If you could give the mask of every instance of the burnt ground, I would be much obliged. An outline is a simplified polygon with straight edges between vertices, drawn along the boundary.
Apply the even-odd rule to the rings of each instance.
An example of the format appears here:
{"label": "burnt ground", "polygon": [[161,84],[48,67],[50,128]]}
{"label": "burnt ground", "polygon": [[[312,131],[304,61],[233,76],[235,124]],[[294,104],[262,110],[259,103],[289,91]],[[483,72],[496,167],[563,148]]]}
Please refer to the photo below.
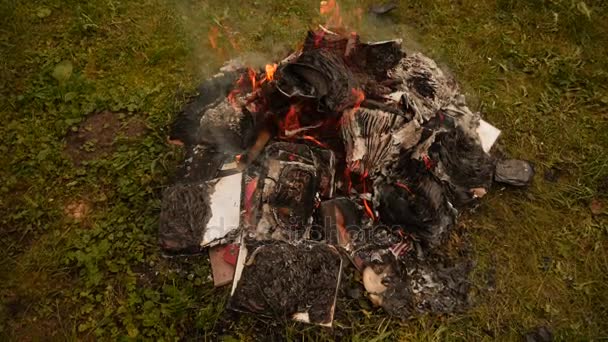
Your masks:
{"label": "burnt ground", "polygon": [[67,135],[65,152],[77,166],[83,162],[97,159],[110,154],[116,150],[115,140],[119,137],[123,137],[129,139],[136,139],[141,137],[148,129],[144,121],[136,117],[132,117],[127,120],[123,120],[124,114],[112,112],[106,110],[89,116],[74,130],[70,130]]}

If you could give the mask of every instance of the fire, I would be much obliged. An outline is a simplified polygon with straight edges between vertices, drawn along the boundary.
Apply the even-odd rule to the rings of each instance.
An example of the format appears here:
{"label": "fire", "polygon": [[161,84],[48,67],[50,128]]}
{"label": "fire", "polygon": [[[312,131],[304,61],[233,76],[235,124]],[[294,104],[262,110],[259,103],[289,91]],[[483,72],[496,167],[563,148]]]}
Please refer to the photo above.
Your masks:
{"label": "fire", "polygon": [[274,80],[274,75],[277,68],[277,64],[276,63],[274,64],[268,64],[265,66],[266,76],[266,80],[269,81],[269,82]]}
{"label": "fire", "polygon": [[286,131],[298,129],[300,127],[299,116],[298,108],[294,105],[291,105],[288,112],[285,117],[284,124],[284,130]]}
{"label": "fire", "polygon": [[[375,221],[375,216],[371,207],[366,199],[363,199],[363,202],[366,213],[370,218],[373,221]],[[367,184],[366,179],[367,179],[369,175],[367,171],[365,171],[363,175],[361,177],[361,181],[363,184],[363,193],[367,193]]]}
{"label": "fire", "polygon": [[257,85],[256,72],[252,68],[248,68],[248,75],[250,79],[252,87],[253,92],[254,91],[257,89]]}
{"label": "fire", "polygon": [[363,91],[361,89],[357,89],[353,88],[352,90],[351,88],[351,93],[355,98],[355,103],[353,107],[353,110],[357,110],[365,99],[365,95]]}
{"label": "fire", "polygon": [[250,220],[252,212],[251,213],[252,205],[252,201],[254,193],[257,188],[258,179],[259,178],[255,177],[246,185],[245,190],[245,201],[244,205],[245,207],[246,219],[248,223],[251,223]]}
{"label": "fire", "polygon": [[326,15],[329,14],[335,10],[338,5],[337,4],[335,0],[330,0],[328,1],[321,1],[320,4],[320,12],[322,15]]}
{"label": "fire", "polygon": [[423,155],[422,158],[424,163],[427,170],[431,170],[434,166],[434,164],[433,162],[428,155]]}
{"label": "fire", "polygon": [[219,34],[219,30],[218,27],[214,26],[214,28],[213,26],[208,34],[208,37],[210,44],[211,45],[213,49],[217,49],[218,45],[217,44],[217,39]]}
{"label": "fire", "polygon": [[237,100],[236,97],[240,92],[238,89],[234,89],[229,93],[227,97],[229,102],[235,110],[239,110],[239,105]]}
{"label": "fire", "polygon": [[317,48],[320,46],[321,42],[323,39],[325,35],[325,31],[323,31],[321,30],[315,34],[314,43],[315,48]]}
{"label": "fire", "polygon": [[328,17],[327,26],[332,27],[342,27],[342,19],[339,6],[336,0],[330,0],[326,1],[320,1],[320,14]]}
{"label": "fire", "polygon": [[365,199],[363,199],[363,201],[366,213],[370,218],[373,221],[375,221],[375,216],[373,212],[373,211],[369,205],[367,200]]}
{"label": "fire", "polygon": [[335,206],[334,209],[336,221],[336,225],[338,233],[338,242],[341,246],[345,247],[346,246],[350,243],[350,240],[348,232],[345,225],[345,220],[341,210],[340,210],[338,206]]}

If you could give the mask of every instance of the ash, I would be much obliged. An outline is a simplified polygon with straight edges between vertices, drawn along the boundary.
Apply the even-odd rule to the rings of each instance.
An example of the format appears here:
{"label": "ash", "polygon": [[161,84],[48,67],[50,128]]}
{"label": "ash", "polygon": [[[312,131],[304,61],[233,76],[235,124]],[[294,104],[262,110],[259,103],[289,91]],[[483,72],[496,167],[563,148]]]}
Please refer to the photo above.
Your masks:
{"label": "ash", "polygon": [[[259,314],[293,318],[299,313],[307,313],[306,322],[331,324],[340,274],[350,269],[361,274],[368,299],[391,315],[405,319],[423,313],[443,314],[463,311],[468,305],[470,258],[466,247],[459,247],[455,253],[445,253],[450,238],[467,239],[453,229],[461,212],[478,204],[495,182],[516,186],[528,186],[533,179],[532,165],[523,161],[497,161],[489,151],[500,132],[468,107],[456,81],[431,59],[419,53],[405,54],[399,40],[364,44],[358,35],[336,33],[323,28],[308,34],[301,49],[261,70],[232,65],[198,87],[201,92],[178,115],[172,129],[171,139],[182,142],[189,157],[177,182],[182,195],[169,191],[165,193],[160,232],[161,246],[190,249],[198,244],[208,208],[202,198],[195,203],[184,189],[221,176],[226,172],[243,172],[241,226],[225,238],[247,248],[248,256],[239,258],[230,305],[232,309]],[[339,250],[344,262],[340,264]]]}

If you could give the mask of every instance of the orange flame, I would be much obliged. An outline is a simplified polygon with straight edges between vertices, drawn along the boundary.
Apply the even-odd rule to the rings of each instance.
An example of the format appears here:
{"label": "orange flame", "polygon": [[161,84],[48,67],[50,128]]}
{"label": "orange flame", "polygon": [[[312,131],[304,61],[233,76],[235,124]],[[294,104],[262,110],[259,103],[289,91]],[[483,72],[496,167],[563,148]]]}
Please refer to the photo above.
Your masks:
{"label": "orange flame", "polygon": [[364,100],[365,100],[365,95],[363,91],[362,90],[353,88],[352,90],[351,88],[351,93],[355,98],[355,103],[353,107],[353,110],[355,110],[359,108]]}
{"label": "orange flame", "polygon": [[210,44],[211,45],[213,49],[217,49],[217,39],[219,34],[219,30],[218,27],[214,26],[214,28],[213,26],[208,34],[208,37]]}
{"label": "orange flame", "polygon": [[277,64],[276,63],[274,64],[268,64],[265,66],[266,76],[266,80],[269,81],[273,81],[274,79],[274,75],[277,68]]}

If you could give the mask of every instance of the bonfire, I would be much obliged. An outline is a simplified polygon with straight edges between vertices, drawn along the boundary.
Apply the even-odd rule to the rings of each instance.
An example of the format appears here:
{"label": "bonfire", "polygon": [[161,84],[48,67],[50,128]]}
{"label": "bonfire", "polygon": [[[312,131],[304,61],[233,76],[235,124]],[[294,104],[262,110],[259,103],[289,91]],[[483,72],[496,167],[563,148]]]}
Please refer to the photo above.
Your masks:
{"label": "bonfire", "polygon": [[170,140],[184,146],[187,155],[176,184],[164,191],[160,227],[160,245],[168,255],[200,253],[209,248],[216,285],[232,283],[230,310],[291,319],[328,326],[332,324],[344,274],[358,273],[369,300],[389,314],[404,319],[422,313],[451,313],[466,309],[469,289],[468,273],[472,265],[456,225],[460,213],[475,205],[490,189],[494,181],[520,186],[528,184],[533,174],[532,166],[522,161],[498,161],[489,153],[500,132],[468,107],[456,81],[422,53],[404,53],[401,41],[363,42],[359,35],[344,28],[336,2],[322,2],[321,13],[329,17],[328,25],[309,31],[300,49],[259,69],[231,64],[199,86],[199,94],[181,110],[172,128]]}

